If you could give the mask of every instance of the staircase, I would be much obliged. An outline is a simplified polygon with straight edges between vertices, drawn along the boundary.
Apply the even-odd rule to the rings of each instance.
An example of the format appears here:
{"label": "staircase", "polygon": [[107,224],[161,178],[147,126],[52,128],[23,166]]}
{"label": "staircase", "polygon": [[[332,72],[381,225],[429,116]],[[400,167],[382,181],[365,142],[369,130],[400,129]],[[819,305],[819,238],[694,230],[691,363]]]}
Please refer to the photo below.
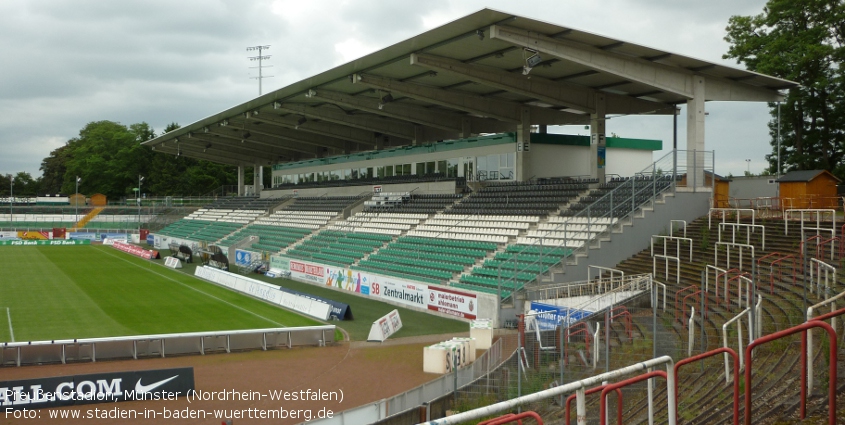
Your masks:
{"label": "staircase", "polygon": [[104,207],[96,207],[91,211],[87,214],[74,225],[74,228],[78,229],[80,228],[84,228],[87,223],[89,222],[104,210]]}

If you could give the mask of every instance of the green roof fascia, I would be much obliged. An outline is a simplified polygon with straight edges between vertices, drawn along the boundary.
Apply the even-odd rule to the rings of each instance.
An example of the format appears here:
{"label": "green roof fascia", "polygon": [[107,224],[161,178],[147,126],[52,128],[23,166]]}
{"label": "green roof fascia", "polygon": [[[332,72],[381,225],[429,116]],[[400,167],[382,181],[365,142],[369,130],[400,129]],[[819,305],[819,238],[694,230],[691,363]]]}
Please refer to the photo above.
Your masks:
{"label": "green roof fascia", "polygon": [[448,151],[512,143],[516,141],[516,133],[504,133],[492,135],[463,139],[445,141],[416,146],[407,146],[377,151],[370,151],[338,156],[286,163],[273,165],[273,171],[286,170],[307,167],[312,167],[385,158],[406,156]]}
{"label": "green roof fascia", "polygon": [[[558,134],[542,133],[531,133],[531,143],[542,144],[580,146],[590,146],[590,136]],[[637,139],[613,137],[606,137],[606,146],[609,148],[621,148],[656,151],[662,149],[662,141],[649,139]]]}

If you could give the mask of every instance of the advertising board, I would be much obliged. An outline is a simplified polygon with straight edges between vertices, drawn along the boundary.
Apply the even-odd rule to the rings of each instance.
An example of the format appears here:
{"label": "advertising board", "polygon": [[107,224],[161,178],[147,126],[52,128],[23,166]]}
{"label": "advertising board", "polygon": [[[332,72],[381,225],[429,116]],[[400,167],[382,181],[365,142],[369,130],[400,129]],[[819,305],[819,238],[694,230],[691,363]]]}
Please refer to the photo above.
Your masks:
{"label": "advertising board", "polygon": [[395,309],[373,322],[367,340],[373,342],[382,342],[401,329],[402,325],[401,319],[397,310]]}
{"label": "advertising board", "polygon": [[261,254],[256,252],[249,251],[240,249],[235,249],[235,262],[237,266],[248,266],[253,263],[254,260],[261,260]]}
{"label": "advertising board", "polygon": [[590,311],[558,306],[535,302],[531,302],[530,309],[533,312],[542,313],[535,316],[538,325],[540,330],[554,330],[560,323],[565,322],[566,327],[594,313]]}
{"label": "advertising board", "polygon": [[89,240],[0,240],[0,246],[57,246],[80,245],[90,245],[91,241]]}
{"label": "advertising board", "polygon": [[435,286],[400,278],[379,275],[368,272],[318,264],[296,259],[291,259],[281,256],[272,256],[270,269],[289,270],[291,278],[315,284],[328,286],[412,307],[434,311],[466,319],[473,319],[477,318],[478,302],[476,294],[455,290],[442,286]]}
{"label": "advertising board", "polygon": [[8,410],[26,410],[54,407],[112,402],[144,400],[144,401],[171,400],[186,396],[195,389],[194,372],[192,367],[183,368],[119,372],[49,377],[10,381],[0,381],[0,403]]}
{"label": "advertising board", "polygon": [[118,241],[114,241],[112,246],[117,249],[124,252],[134,255],[141,258],[148,259],[155,258],[155,251],[146,250],[140,247]]}
{"label": "advertising board", "polygon": [[314,297],[308,298],[288,292],[281,291],[277,286],[233,273],[210,267],[204,266],[196,268],[195,275],[199,277],[229,288],[235,291],[250,295],[264,300],[273,304],[279,305],[323,320],[329,319],[332,309],[331,305]]}

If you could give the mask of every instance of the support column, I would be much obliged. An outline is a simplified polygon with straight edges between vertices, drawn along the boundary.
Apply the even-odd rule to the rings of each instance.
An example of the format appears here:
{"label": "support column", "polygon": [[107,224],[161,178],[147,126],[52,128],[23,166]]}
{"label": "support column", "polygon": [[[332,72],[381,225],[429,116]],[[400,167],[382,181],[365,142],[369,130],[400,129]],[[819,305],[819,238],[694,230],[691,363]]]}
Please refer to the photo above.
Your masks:
{"label": "support column", "polygon": [[263,186],[263,167],[257,164],[256,163],[253,169],[254,177],[253,181],[254,195],[260,197]]}
{"label": "support column", "polygon": [[412,141],[412,145],[415,146],[422,144],[423,140],[423,127],[420,125],[416,125],[416,123],[413,127],[414,131],[414,138]]}
{"label": "support column", "polygon": [[590,130],[591,134],[590,143],[590,176],[595,179],[601,184],[606,183],[606,106],[605,95],[601,93],[595,93],[595,113],[591,113]]}
{"label": "support column", "polygon": [[521,122],[517,125],[516,134],[516,143],[517,147],[516,158],[516,181],[524,181],[532,177],[530,166],[530,131],[531,127],[530,116],[530,112],[529,108],[521,108]]}
{"label": "support column", "polygon": [[471,137],[471,120],[468,118],[462,118],[461,121],[461,131],[460,138],[467,138]]}
{"label": "support column", "polygon": [[237,167],[237,190],[238,196],[244,196],[245,190],[244,186],[245,176],[245,168],[242,164]]}
{"label": "support column", "polygon": [[693,98],[687,101],[687,185],[689,187],[701,187],[705,186],[704,172],[705,158],[705,78],[701,76],[695,76],[693,79]]}

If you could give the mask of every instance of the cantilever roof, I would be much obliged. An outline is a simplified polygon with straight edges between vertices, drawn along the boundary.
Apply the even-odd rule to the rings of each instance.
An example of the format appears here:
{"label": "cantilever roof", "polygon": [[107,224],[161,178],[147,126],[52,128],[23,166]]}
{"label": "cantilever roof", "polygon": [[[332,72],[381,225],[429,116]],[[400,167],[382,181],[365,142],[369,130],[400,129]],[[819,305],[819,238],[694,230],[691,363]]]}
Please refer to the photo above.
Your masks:
{"label": "cantilever roof", "polygon": [[[692,97],[692,76],[705,76],[705,100],[774,101],[781,99],[779,91],[798,86],[794,82],[705,61],[628,42],[494,10],[484,9],[376,52],[269,93],[143,143],[158,151],[235,165],[267,165],[354,152],[458,138],[465,134],[513,132],[526,112],[532,125],[586,124],[596,107],[596,95],[605,96],[607,114],[672,114],[675,107]],[[540,61],[524,76],[523,66],[537,52]]]}

